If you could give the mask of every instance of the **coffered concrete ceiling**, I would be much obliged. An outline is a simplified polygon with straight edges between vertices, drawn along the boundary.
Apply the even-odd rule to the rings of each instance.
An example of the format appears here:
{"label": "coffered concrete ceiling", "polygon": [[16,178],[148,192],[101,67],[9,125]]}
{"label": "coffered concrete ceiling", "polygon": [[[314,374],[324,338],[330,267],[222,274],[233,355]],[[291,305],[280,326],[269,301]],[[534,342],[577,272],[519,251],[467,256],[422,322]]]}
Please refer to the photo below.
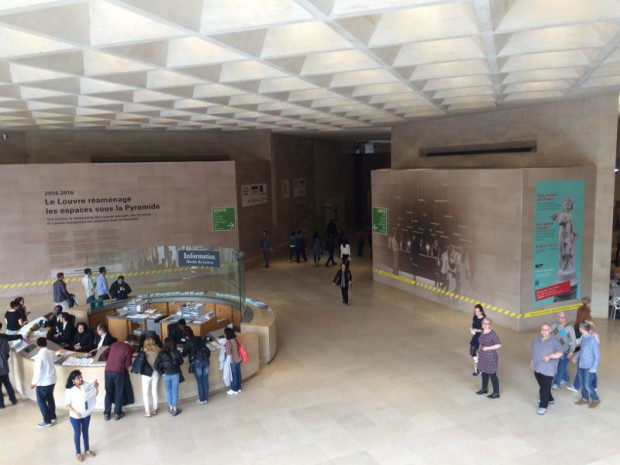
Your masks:
{"label": "coffered concrete ceiling", "polygon": [[571,98],[620,90],[620,0],[29,0],[0,0],[0,128],[8,130],[52,129],[161,130],[269,130],[277,132],[345,134],[361,131],[388,132],[392,125],[412,120]]}

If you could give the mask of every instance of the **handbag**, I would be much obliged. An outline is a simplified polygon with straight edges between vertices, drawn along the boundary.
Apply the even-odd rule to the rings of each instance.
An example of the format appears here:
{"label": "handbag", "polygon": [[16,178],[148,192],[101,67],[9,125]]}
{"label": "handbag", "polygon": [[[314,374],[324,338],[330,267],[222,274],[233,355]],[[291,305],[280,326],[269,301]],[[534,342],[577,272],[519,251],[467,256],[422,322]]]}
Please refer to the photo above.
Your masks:
{"label": "handbag", "polygon": [[245,348],[243,344],[237,339],[238,349],[238,350],[241,360],[242,363],[246,363],[249,359],[249,357]]}

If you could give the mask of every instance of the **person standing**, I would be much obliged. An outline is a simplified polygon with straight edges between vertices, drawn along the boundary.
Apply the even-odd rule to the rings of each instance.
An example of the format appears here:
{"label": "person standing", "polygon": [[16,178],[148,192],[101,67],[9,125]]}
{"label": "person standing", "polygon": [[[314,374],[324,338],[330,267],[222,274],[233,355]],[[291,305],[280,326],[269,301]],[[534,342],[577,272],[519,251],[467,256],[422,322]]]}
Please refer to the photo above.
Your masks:
{"label": "person standing", "polygon": [[576,337],[574,329],[572,325],[568,324],[565,312],[558,312],[558,321],[551,326],[551,332],[563,347],[563,357],[558,361],[557,372],[552,387],[552,388],[556,390],[564,383],[570,381],[570,377],[568,373],[568,364],[575,350],[576,344]]}
{"label": "person standing", "polygon": [[488,393],[488,382],[490,377],[493,388],[493,393],[487,396],[488,398],[495,399],[500,397],[499,384],[499,380],[497,375],[498,367],[498,356],[497,351],[501,346],[501,342],[498,336],[492,328],[492,321],[488,318],[484,318],[482,322],[482,332],[479,338],[478,361],[478,367],[482,374],[482,388],[475,393],[479,395]]}
{"label": "person standing", "polygon": [[17,301],[14,300],[10,302],[10,309],[5,314],[5,322],[7,326],[6,334],[10,335],[14,335],[18,334],[19,330],[28,322],[22,313],[18,311],[19,305]]}
{"label": "person standing", "polygon": [[[21,339],[21,335],[10,335],[0,334],[0,409],[5,409],[4,395],[1,390],[1,385],[4,385],[6,391],[10,401],[14,405],[18,404],[14,389],[10,381],[9,375],[10,369],[9,361],[10,353],[9,341]],[[2,325],[0,322],[0,330],[2,329]]]}
{"label": "person standing", "polygon": [[[585,295],[582,299],[582,305],[578,308],[575,321],[573,325],[576,337],[576,347],[573,356],[581,350],[581,342],[582,338],[580,330],[580,325],[585,322],[592,320],[590,305],[591,299]],[[575,393],[579,392],[581,386],[578,369],[572,384],[566,387],[567,389]]]}
{"label": "person standing", "polygon": [[36,344],[39,350],[34,357],[34,371],[30,387],[36,390],[36,396],[38,405],[43,417],[43,421],[37,425],[41,428],[51,427],[56,421],[55,401],[53,394],[56,382],[56,376],[54,364],[55,358],[55,353],[47,348],[47,338],[41,337],[37,339]]}
{"label": "person standing", "polygon": [[91,414],[95,406],[99,385],[97,380],[92,384],[83,380],[82,373],[78,370],[73,370],[70,374],[66,382],[65,401],[66,408],[69,410],[70,420],[74,433],[74,442],[76,453],[76,459],[82,463],[84,457],[81,451],[81,440],[80,436],[82,436],[84,445],[84,455],[91,457],[97,455],[90,449],[89,438],[89,429]]}
{"label": "person standing", "polygon": [[342,294],[342,303],[348,305],[349,298],[348,293],[349,288],[352,287],[352,275],[345,261],[343,260],[338,271],[335,276],[333,280],[333,285],[339,286]]}
{"label": "person standing", "polygon": [[[154,369],[155,362],[161,350],[153,337],[149,336],[145,338],[142,348],[134,362],[132,368],[132,372],[141,375],[142,392],[143,396],[143,402],[145,410],[145,417],[150,417],[157,414],[158,402],[158,383],[161,375]],[[151,393],[153,407],[151,411],[149,404],[149,390]]]}
{"label": "person standing", "polygon": [[179,385],[181,378],[181,366],[183,363],[183,359],[179,351],[177,350],[173,340],[168,337],[164,341],[162,350],[157,357],[154,366],[157,372],[164,376],[163,377],[169,408],[169,413],[173,416],[177,416],[183,411],[178,408],[178,395]]}
{"label": "person standing", "polygon": [[553,334],[549,323],[543,323],[540,330],[540,334],[534,340],[531,345],[531,360],[530,367],[534,372],[535,377],[539,387],[539,401],[537,415],[543,415],[547,412],[548,405],[554,403],[554,399],[551,392],[551,388],[554,377],[556,374],[559,361],[564,355],[563,346]]}
{"label": "person standing", "polygon": [[96,290],[97,296],[99,300],[109,300],[110,296],[108,293],[109,288],[108,283],[106,276],[107,272],[106,267],[99,267],[99,274],[96,280]]}
{"label": "person standing", "polygon": [[54,304],[62,306],[63,310],[67,310],[70,306],[69,302],[71,295],[68,291],[66,285],[64,281],[64,273],[60,272],[57,275],[57,279],[53,285],[53,292]]}
{"label": "person standing", "polygon": [[297,246],[297,242],[296,235],[295,231],[291,231],[289,238],[289,263],[292,262],[293,257],[296,253]]}
{"label": "person standing", "polygon": [[192,334],[188,334],[181,356],[189,355],[189,363],[193,370],[197,385],[199,398],[197,402],[200,404],[208,404],[209,388],[210,354],[210,350],[206,343],[206,338],[197,337]]}
{"label": "person standing", "polygon": [[88,304],[92,303],[96,301],[95,288],[95,283],[92,277],[92,271],[89,267],[84,270],[84,275],[82,279],[82,284],[85,294],[86,303]]}
{"label": "person standing", "polygon": [[232,378],[231,389],[226,392],[228,396],[238,395],[241,391],[242,376],[241,373],[241,357],[239,353],[239,345],[234,329],[227,326],[224,331],[226,340],[225,345],[225,355],[230,357],[230,363]]}
{"label": "person standing", "polygon": [[346,265],[348,267],[350,266],[351,258],[351,253],[350,244],[348,238],[344,237],[342,240],[340,247],[340,255],[341,259]]}
{"label": "person standing", "polygon": [[314,265],[318,267],[320,260],[323,250],[321,243],[320,237],[318,231],[314,231],[313,235],[312,246]]}
{"label": "person standing", "polygon": [[300,263],[300,257],[303,258],[303,263],[307,262],[306,247],[306,242],[303,234],[301,230],[298,230],[295,239],[295,250],[297,263]]}
{"label": "person standing", "polygon": [[599,344],[597,340],[591,333],[591,325],[585,322],[580,325],[579,329],[582,336],[581,349],[573,358],[573,363],[577,364],[580,383],[582,387],[582,397],[575,405],[585,405],[589,403],[589,408],[596,408],[601,403],[593,383],[593,379],[597,372],[600,358]]}
{"label": "person standing", "polygon": [[271,248],[271,242],[266,229],[262,234],[260,242],[260,248],[263,254],[264,262],[264,267],[268,269],[269,265]]}
{"label": "person standing", "polygon": [[329,267],[331,261],[331,265],[335,265],[334,256],[335,249],[336,245],[336,240],[334,235],[329,234],[327,237],[326,242],[326,249],[328,254],[328,258],[325,265],[327,267]]}
{"label": "person standing", "polygon": [[472,324],[470,330],[472,337],[470,341],[470,356],[472,357],[474,364],[474,370],[472,374],[474,376],[478,376],[480,373],[478,369],[478,358],[479,338],[482,331],[482,322],[486,316],[481,304],[476,304],[474,308],[474,314],[472,320]]}
{"label": "person standing", "polygon": [[118,301],[120,300],[124,300],[128,299],[128,296],[132,291],[131,287],[125,281],[123,275],[119,275],[117,279],[111,286],[109,290],[109,294]]}
{"label": "person standing", "polygon": [[[104,409],[104,420],[108,421],[111,415],[112,403],[114,403],[115,420],[120,420],[125,415],[122,409],[123,405],[127,403],[133,403],[133,399],[127,399],[125,403],[123,402],[126,390],[131,392],[131,398],[133,397],[133,393],[128,374],[128,370],[132,364],[132,345],[135,340],[134,334],[129,334],[124,342],[113,342],[102,354],[101,359],[106,361],[104,373],[105,379],[105,389],[106,391]],[[125,385],[129,382],[129,386]]]}

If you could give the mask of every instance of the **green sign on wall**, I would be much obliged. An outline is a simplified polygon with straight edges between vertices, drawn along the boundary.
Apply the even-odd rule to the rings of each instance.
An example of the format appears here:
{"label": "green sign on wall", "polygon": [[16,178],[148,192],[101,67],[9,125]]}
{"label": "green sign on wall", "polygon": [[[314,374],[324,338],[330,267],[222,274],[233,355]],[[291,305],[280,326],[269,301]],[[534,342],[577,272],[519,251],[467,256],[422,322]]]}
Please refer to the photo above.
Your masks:
{"label": "green sign on wall", "polygon": [[379,207],[372,207],[372,231],[377,234],[387,235],[387,208]]}
{"label": "green sign on wall", "polygon": [[212,213],[213,231],[227,231],[236,229],[236,216],[234,207],[218,207],[212,209]]}

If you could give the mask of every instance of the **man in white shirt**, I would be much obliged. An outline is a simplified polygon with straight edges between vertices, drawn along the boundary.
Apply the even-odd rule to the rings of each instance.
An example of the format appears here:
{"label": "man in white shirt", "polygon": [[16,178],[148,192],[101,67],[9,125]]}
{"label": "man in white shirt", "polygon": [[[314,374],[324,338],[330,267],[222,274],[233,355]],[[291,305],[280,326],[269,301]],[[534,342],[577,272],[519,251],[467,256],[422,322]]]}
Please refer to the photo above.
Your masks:
{"label": "man in white shirt", "polygon": [[92,271],[89,267],[84,270],[84,276],[82,279],[82,283],[85,293],[86,303],[91,303],[96,301],[95,290],[95,283],[92,277]]}
{"label": "man in white shirt", "polygon": [[41,428],[52,426],[56,421],[55,403],[53,394],[56,382],[56,376],[54,364],[55,355],[52,350],[47,349],[47,338],[39,337],[36,343],[39,349],[38,353],[34,356],[34,372],[30,388],[36,390],[37,403],[43,416],[43,422],[37,425]]}

